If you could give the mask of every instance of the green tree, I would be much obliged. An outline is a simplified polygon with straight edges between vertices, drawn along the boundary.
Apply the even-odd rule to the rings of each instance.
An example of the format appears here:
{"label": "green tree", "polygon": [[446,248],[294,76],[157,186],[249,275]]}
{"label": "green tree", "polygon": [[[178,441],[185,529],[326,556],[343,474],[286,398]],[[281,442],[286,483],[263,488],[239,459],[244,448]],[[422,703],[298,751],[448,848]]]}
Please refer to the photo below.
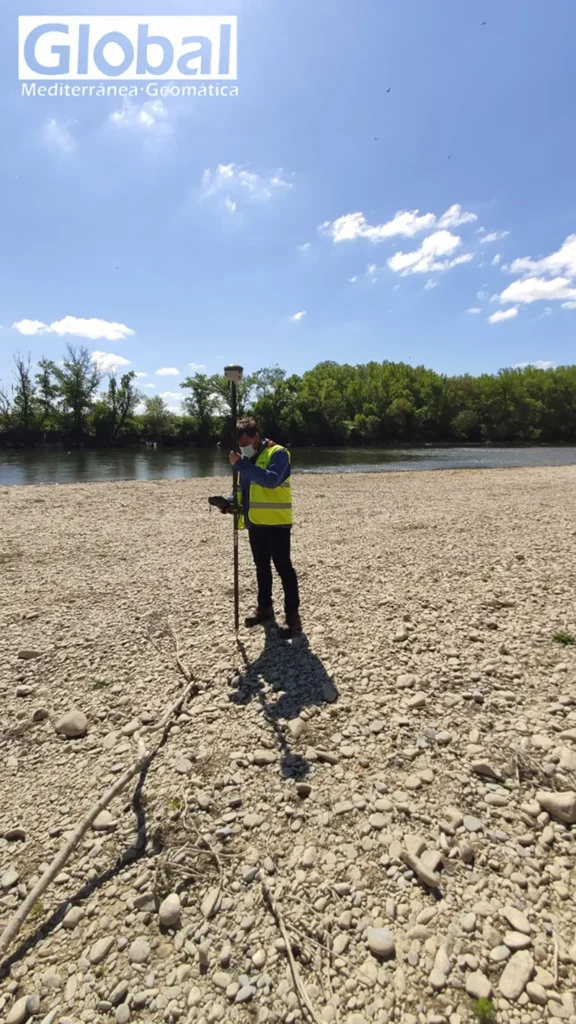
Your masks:
{"label": "green tree", "polygon": [[26,361],[18,354],[14,357],[15,369],[15,382],[13,404],[14,417],[16,424],[28,431],[33,427],[36,419],[36,387],[32,375],[30,354]]}
{"label": "green tree", "polygon": [[143,415],[143,420],[147,436],[159,443],[174,422],[174,418],[161,396],[153,396],[145,398],[145,411]]}
{"label": "green tree", "polygon": [[102,374],[97,365],[91,358],[88,349],[82,345],[78,350],[68,344],[65,357],[61,366],[55,365],[53,370],[63,411],[74,434],[78,436],[86,433],[88,416],[91,410],[102,379]]}
{"label": "green tree", "polygon": [[57,403],[59,396],[59,390],[56,377],[56,367],[54,362],[45,358],[41,358],[38,363],[40,372],[36,374],[36,396],[40,426],[45,430],[49,427],[53,427],[57,425],[58,414]]}
{"label": "green tree", "polygon": [[202,445],[212,441],[216,433],[215,412],[219,397],[214,388],[214,379],[205,374],[198,373],[188,377],[181,383],[180,387],[188,390],[192,393],[184,398],[184,409],[193,422],[192,428],[197,442]]}
{"label": "green tree", "polygon": [[111,442],[115,442],[125,429],[128,422],[133,416],[137,406],[143,398],[134,385],[136,375],[134,371],[130,371],[121,377],[119,385],[115,375],[110,375],[108,388],[103,397],[109,411],[110,417],[109,436]]}

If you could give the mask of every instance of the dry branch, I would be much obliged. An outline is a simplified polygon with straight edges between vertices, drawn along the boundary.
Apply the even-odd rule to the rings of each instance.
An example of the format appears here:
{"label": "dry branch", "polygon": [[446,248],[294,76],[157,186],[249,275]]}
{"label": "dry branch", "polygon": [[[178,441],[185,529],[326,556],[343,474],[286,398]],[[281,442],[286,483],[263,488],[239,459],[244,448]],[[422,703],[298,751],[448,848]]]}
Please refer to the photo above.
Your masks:
{"label": "dry branch", "polygon": [[152,760],[164,742],[171,719],[180,709],[191,694],[198,692],[198,687],[190,672],[183,663],[180,654],[178,640],[174,631],[170,625],[167,631],[174,643],[176,662],[180,671],[184,676],[188,684],[177,700],[166,712],[156,727],[141,730],[141,736],[147,733],[161,731],[162,735],[151,752],[147,752],[142,738],[138,742],[138,758],[119,778],[91,809],[74,831],[71,837],[57,854],[32,890],[9,921],[0,937],[0,957],[4,954],[11,942],[16,937],[32,908],[60,872],[77,846],[100,813],[123,791],[134,777],[140,774]]}

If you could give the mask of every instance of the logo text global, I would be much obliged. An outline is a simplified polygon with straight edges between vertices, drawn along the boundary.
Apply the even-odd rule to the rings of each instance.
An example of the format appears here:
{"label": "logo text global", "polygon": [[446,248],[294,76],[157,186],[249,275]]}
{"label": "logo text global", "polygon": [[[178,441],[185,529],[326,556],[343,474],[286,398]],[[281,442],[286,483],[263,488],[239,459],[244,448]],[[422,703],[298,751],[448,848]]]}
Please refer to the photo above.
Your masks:
{"label": "logo text global", "polygon": [[237,20],[235,16],[65,16],[19,16],[19,79],[118,80],[237,80]]}

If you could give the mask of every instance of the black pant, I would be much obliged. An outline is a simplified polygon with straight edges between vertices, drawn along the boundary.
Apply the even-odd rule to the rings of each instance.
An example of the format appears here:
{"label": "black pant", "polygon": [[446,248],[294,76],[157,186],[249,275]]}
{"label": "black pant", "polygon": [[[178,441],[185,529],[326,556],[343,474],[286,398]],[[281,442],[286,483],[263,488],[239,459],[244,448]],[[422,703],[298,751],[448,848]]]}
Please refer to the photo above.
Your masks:
{"label": "black pant", "polygon": [[281,527],[258,526],[249,528],[250,544],[256,569],[258,588],[258,607],[268,608],[272,602],[272,587],[273,583],[271,565],[271,560],[281,579],[284,591],[285,607],[286,613],[296,612],[299,607],[299,595],[297,575],[292,565],[290,556],[291,530]]}

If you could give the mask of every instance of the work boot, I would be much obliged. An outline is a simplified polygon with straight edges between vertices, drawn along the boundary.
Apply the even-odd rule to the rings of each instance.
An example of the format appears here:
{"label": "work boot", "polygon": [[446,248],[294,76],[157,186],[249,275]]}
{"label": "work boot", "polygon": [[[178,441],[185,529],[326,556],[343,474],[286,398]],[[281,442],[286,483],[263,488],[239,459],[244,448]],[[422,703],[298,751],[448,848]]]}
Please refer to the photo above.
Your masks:
{"label": "work boot", "polygon": [[288,631],[293,634],[302,632],[302,623],[298,611],[286,613],[286,623]]}
{"label": "work boot", "polygon": [[274,610],[273,605],[264,608],[260,607],[257,607],[253,615],[249,616],[245,619],[245,626],[248,628],[252,628],[260,624],[274,620]]}

